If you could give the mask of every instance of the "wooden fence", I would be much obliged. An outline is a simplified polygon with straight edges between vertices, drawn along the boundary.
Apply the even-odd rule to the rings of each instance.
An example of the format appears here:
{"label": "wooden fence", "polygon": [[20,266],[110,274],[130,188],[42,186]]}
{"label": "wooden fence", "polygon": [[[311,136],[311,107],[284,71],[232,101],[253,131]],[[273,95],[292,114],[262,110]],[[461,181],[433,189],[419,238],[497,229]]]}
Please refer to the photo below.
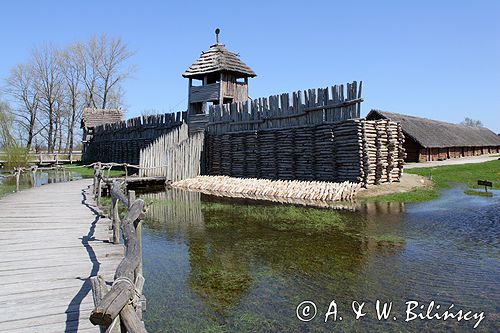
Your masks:
{"label": "wooden fence", "polygon": [[227,132],[231,132],[306,125],[319,124],[325,122],[335,122],[360,117],[362,83],[353,82],[345,85],[336,85],[332,87],[313,89],[271,96],[267,98],[260,98],[244,102],[221,105],[214,105],[209,108],[209,121],[207,129],[210,134],[221,134]]}
{"label": "wooden fence", "polygon": [[[74,151],[72,152],[51,152],[53,153],[45,152],[29,152],[27,158],[27,162],[30,164],[36,164],[41,165],[48,164],[71,163],[80,161],[82,156],[82,151]],[[0,165],[5,164],[9,159],[8,153],[0,151]]]}
{"label": "wooden fence", "polygon": [[400,180],[404,156],[403,142],[404,138],[400,125],[387,120],[369,121],[362,119],[353,119],[340,122],[315,125],[291,127],[278,129],[265,129],[249,131],[229,132],[222,134],[207,134],[206,143],[206,175],[222,175],[236,177],[293,180],[316,180],[341,182],[346,181],[357,182],[368,185]]}
{"label": "wooden fence", "polygon": [[174,113],[133,118],[128,120],[100,126],[94,128],[92,140],[84,144],[84,151],[82,159],[84,163],[103,162],[108,162],[138,164],[140,156],[139,155],[140,150],[146,147],[156,139],[182,124],[187,118],[187,112],[179,112]]}
{"label": "wooden fence", "polygon": [[[90,321],[95,325],[99,325],[102,332],[121,333],[130,332],[147,333],[142,318],[142,313],[145,309],[146,300],[142,292],[144,284],[144,279],[142,269],[142,233],[141,220],[145,215],[145,205],[142,199],[135,199],[135,192],[129,190],[128,197],[120,190],[121,184],[117,181],[111,182],[104,177],[98,162],[95,166],[94,185],[94,195],[98,204],[101,193],[101,182],[106,182],[112,198],[111,215],[113,235],[110,241],[116,244],[120,244],[120,230],[122,230],[125,243],[125,256],[116,269],[113,285],[109,291],[102,276],[91,277],[92,289],[95,307],[90,316]],[[127,213],[124,219],[120,219],[118,206],[120,202],[127,207]]]}
{"label": "wooden fence", "polygon": [[199,132],[189,136],[187,124],[184,124],[168,133],[156,139],[152,144],[140,150],[140,160],[139,165],[140,167],[139,176],[144,177],[158,176],[165,177],[169,181],[177,181],[183,179],[195,177],[200,174],[201,162],[204,140],[204,132]]}

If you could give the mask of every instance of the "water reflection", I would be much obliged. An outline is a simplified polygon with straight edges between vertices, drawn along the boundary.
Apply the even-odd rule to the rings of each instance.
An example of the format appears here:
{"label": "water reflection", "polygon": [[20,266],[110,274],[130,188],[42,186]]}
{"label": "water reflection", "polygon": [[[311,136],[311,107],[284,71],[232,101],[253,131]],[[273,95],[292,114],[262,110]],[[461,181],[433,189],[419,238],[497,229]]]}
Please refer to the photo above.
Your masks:
{"label": "water reflection", "polygon": [[[20,180],[20,190],[27,189],[33,187],[38,187],[46,184],[57,183],[81,179],[82,178],[79,174],[66,169],[60,168],[61,169],[46,170],[34,169],[21,173]],[[2,173],[0,169],[0,195],[10,192],[14,192],[16,188],[16,177],[7,173]]]}
{"label": "water reflection", "polygon": [[[448,191],[439,202],[408,205],[401,203],[366,203],[358,206],[356,213],[281,205],[244,200],[227,200],[174,189],[159,193],[142,195],[149,205],[144,236],[144,266],[147,280],[145,293],[148,298],[147,326],[151,331],[188,332],[329,332],[333,330],[364,331],[382,331],[460,329],[470,328],[467,323],[435,322],[385,323],[368,316],[360,323],[346,313],[343,322],[325,324],[320,318],[309,323],[301,323],[295,317],[295,306],[305,299],[315,300],[323,315],[333,297],[346,312],[352,300],[365,300],[370,303],[378,299],[395,301],[394,311],[404,312],[404,301],[410,299],[450,302],[490,312],[493,319],[482,324],[483,330],[494,328],[496,315],[495,299],[499,296],[498,277],[498,197],[467,200],[461,191]],[[445,204],[449,206],[436,215],[435,207]],[[476,219],[475,226],[468,226],[470,217]],[[470,209],[474,205],[481,205],[481,210]],[[488,293],[479,293],[481,287]]]}

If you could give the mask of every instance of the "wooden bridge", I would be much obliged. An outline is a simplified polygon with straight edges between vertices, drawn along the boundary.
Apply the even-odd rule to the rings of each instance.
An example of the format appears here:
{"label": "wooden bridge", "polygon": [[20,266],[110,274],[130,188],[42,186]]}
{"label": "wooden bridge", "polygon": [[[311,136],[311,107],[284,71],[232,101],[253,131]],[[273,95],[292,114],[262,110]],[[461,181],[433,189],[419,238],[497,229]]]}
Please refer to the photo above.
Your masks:
{"label": "wooden bridge", "polygon": [[[68,163],[72,163],[81,161],[82,155],[82,151],[75,151],[72,153],[66,153],[52,152],[54,153],[42,152],[37,153],[35,152],[30,152],[28,155],[28,164],[47,165]],[[4,152],[0,152],[0,165],[4,165],[7,159],[7,154]]]}
{"label": "wooden bridge", "polygon": [[[0,332],[126,332],[120,329],[120,316],[127,329],[132,325],[138,329],[128,331],[146,332],[140,320],[140,314],[125,313],[133,308],[126,298],[121,306],[114,301],[118,293],[130,298],[129,291],[142,293],[142,286],[129,286],[131,280],[142,261],[138,259],[136,234],[130,235],[130,226],[139,220],[143,210],[143,201],[129,198],[129,213],[122,223],[127,251],[124,259],[124,248],[119,242],[120,219],[117,214],[118,209],[114,208],[112,219],[104,218],[93,200],[92,180],[86,180],[54,184],[29,189],[0,199]],[[123,195],[113,187],[113,207],[124,200]],[[136,279],[143,284],[142,269]],[[135,264],[130,266],[131,254],[135,257]],[[109,293],[106,284],[114,284]],[[108,310],[116,311],[110,315]],[[134,248],[128,248],[131,242]],[[106,303],[110,297],[113,301]]]}

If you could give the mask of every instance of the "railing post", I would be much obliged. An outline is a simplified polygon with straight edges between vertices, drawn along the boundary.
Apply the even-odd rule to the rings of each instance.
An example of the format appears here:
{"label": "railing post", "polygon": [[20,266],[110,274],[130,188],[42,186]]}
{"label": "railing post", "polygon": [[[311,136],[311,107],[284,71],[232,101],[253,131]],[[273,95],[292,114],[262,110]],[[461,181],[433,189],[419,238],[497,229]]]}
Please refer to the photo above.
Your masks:
{"label": "railing post", "polygon": [[19,192],[20,188],[20,176],[21,170],[20,168],[16,168],[15,177],[16,175],[16,192]]}
{"label": "railing post", "polygon": [[[136,279],[139,274],[143,275],[142,251],[142,224],[141,220],[137,220],[136,222],[135,220],[135,228],[139,246],[139,255],[140,261],[135,273]],[[129,209],[135,201],[136,200],[136,196],[135,191],[129,189],[128,193],[128,197]]]}
{"label": "railing post", "polygon": [[119,216],[118,203],[118,199],[113,197],[112,198],[112,202],[111,211],[112,219],[113,237],[112,241],[115,245],[120,243],[120,225],[121,221]]}
{"label": "railing post", "polygon": [[97,190],[97,183],[98,171],[98,167],[96,163],[93,167],[94,169],[93,185],[94,199],[96,198]]}
{"label": "railing post", "polygon": [[98,206],[100,204],[101,192],[102,191],[101,186],[101,164],[99,161],[95,166],[95,181],[94,179],[95,184],[96,202]]}
{"label": "railing post", "polygon": [[36,183],[36,178],[37,166],[35,166],[37,165],[33,166],[31,170],[32,172],[32,187],[35,187]]}

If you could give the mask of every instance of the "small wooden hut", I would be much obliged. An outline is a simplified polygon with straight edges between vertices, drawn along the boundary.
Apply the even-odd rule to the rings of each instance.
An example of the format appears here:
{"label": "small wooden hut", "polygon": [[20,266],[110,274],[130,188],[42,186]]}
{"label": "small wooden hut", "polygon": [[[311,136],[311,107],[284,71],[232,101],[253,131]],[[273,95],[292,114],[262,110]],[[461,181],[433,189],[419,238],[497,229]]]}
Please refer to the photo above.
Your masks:
{"label": "small wooden hut", "polygon": [[420,162],[442,160],[452,158],[457,158],[467,156],[475,156],[500,152],[500,137],[490,130],[483,127],[473,127],[406,115],[378,110],[371,110],[367,117],[368,120],[387,119],[400,123],[405,137],[404,147],[406,152],[406,162]]}
{"label": "small wooden hut", "polygon": [[107,109],[85,108],[82,116],[81,127],[83,130],[82,142],[83,144],[83,153],[85,153],[87,147],[93,136],[94,132],[94,128],[101,125],[113,123],[118,122],[123,120],[124,114],[121,110],[117,109]]}

